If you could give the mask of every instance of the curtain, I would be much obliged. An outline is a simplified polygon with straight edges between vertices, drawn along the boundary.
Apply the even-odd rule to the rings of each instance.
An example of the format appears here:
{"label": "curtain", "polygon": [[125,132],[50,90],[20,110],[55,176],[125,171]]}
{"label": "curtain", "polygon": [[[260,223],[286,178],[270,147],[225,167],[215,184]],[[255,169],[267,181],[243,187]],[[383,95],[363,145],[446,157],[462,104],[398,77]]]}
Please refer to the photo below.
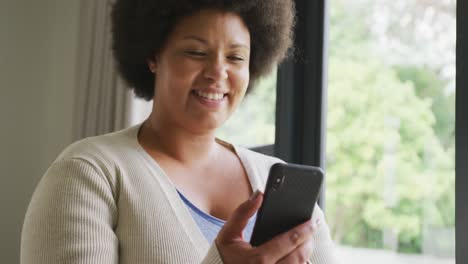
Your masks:
{"label": "curtain", "polygon": [[120,77],[117,71],[116,64],[113,57],[111,47],[111,23],[110,16],[113,0],[81,0],[80,13],[79,46],[77,71],[77,79],[74,111],[73,134],[74,140],[102,134],[121,129],[130,125],[132,112],[130,108],[132,104],[133,96],[133,92],[126,88],[126,84]]}

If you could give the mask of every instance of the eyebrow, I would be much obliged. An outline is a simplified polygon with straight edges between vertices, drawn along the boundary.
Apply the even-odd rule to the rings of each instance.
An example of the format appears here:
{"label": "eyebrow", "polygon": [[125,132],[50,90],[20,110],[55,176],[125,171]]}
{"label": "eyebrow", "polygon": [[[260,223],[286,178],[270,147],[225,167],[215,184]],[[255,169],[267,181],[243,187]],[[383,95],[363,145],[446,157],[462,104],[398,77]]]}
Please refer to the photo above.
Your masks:
{"label": "eyebrow", "polygon": [[[195,40],[202,43],[206,45],[208,45],[208,41],[205,40],[205,39],[195,36],[191,35],[183,38],[184,40],[187,39],[191,40]],[[230,45],[231,48],[245,48],[249,50],[250,50],[250,47],[248,45],[237,43],[235,43]]]}

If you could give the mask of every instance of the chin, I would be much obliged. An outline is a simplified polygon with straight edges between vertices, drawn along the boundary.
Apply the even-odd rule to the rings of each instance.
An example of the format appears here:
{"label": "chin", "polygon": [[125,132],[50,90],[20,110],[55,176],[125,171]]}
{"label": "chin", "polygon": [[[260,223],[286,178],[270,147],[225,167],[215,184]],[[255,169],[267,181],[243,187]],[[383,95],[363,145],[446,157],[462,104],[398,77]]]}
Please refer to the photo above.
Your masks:
{"label": "chin", "polygon": [[206,133],[213,132],[219,128],[224,124],[227,119],[221,119],[223,120],[215,119],[208,119],[210,120],[196,121],[191,124],[192,131],[195,131],[199,133]]}

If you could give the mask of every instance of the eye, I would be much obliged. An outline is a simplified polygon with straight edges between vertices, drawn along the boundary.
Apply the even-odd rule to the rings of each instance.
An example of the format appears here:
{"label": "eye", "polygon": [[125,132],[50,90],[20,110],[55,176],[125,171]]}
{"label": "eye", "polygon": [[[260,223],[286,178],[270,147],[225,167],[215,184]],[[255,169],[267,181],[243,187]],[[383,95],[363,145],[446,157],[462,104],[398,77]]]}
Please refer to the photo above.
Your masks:
{"label": "eye", "polygon": [[231,56],[228,56],[227,58],[234,61],[244,61],[245,59],[243,57],[235,55]]}
{"label": "eye", "polygon": [[184,53],[190,56],[195,57],[203,57],[207,55],[207,53],[202,51],[190,50],[186,51]]}

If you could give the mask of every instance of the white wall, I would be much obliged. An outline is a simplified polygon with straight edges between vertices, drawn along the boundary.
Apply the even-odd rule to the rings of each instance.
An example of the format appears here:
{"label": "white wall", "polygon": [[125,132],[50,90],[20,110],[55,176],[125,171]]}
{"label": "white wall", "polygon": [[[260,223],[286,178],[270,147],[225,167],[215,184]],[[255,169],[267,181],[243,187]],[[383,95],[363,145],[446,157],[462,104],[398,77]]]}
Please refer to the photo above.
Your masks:
{"label": "white wall", "polygon": [[0,119],[1,123],[0,138],[0,263],[19,263],[20,233],[25,212],[34,188],[48,166],[62,149],[70,143],[73,111],[73,91],[75,82],[79,5],[79,0],[0,0]]}

